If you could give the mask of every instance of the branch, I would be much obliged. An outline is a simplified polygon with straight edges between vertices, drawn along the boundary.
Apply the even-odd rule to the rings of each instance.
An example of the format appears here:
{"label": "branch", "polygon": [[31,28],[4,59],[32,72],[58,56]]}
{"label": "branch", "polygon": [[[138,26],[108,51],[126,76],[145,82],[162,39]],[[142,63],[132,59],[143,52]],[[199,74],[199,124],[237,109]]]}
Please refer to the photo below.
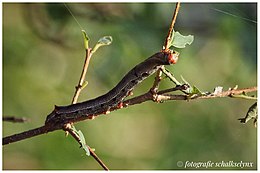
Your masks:
{"label": "branch", "polygon": [[[103,162],[95,153],[92,148],[87,145],[85,146],[87,147],[89,151],[91,156],[101,165],[104,170],[108,171],[109,169]],[[79,141],[81,140],[79,136],[72,130],[71,126],[67,126],[63,129],[68,132],[69,132],[74,139],[81,145],[83,144]]]}
{"label": "branch", "polygon": [[[75,88],[76,88],[72,101],[72,105],[73,104],[77,103],[78,98],[82,89],[84,89],[85,78],[88,68],[90,60],[93,54],[91,47],[86,49],[86,54],[85,61],[83,67],[83,68],[78,84]],[[109,170],[108,168],[103,162],[95,153],[89,146],[87,146],[91,155],[101,166],[104,170]],[[63,126],[65,127],[69,127],[62,130],[68,131],[76,141],[81,145],[79,137],[69,128],[72,124],[67,124]]]}
{"label": "branch", "polygon": [[173,14],[173,15],[170,27],[169,28],[168,34],[165,40],[164,48],[162,49],[167,50],[168,48],[168,46],[171,40],[171,38],[173,30],[177,17],[180,7],[180,2],[177,2],[174,13]]}
{"label": "branch", "polygon": [[[175,88],[163,90],[156,93],[155,94],[150,90],[146,93],[133,98],[127,100],[123,102],[123,107],[126,107],[137,104],[140,104],[147,101],[162,102],[172,100],[187,100],[206,99],[221,98],[225,97],[229,97],[234,98],[231,96],[241,94],[253,92],[257,91],[257,87],[253,87],[241,89],[237,89],[225,91],[221,92],[217,94],[211,94],[204,96],[198,96],[190,98],[189,97],[188,95],[184,94],[180,95],[168,94],[166,93],[174,91],[179,90],[181,91],[186,89],[185,83],[184,85],[180,86],[176,86]],[[110,109],[113,110],[118,109],[116,108],[114,109]]]}
{"label": "branch", "polygon": [[22,118],[18,117],[20,118],[13,116],[3,116],[2,120],[8,122],[19,123],[23,123],[28,121],[28,119],[23,117]]}
{"label": "branch", "polygon": [[254,92],[257,91],[257,87],[255,86],[253,87],[241,89],[232,89],[225,91],[215,94],[212,94],[204,96],[199,96],[196,98],[193,99],[210,99],[214,98],[229,97],[233,98],[235,96],[233,95],[238,95],[246,93]]}
{"label": "branch", "polygon": [[[160,91],[156,94],[152,93],[150,90],[146,93],[127,100],[123,102],[123,106],[119,108],[117,106],[110,109],[110,111],[113,111],[119,109],[128,107],[133,105],[142,103],[147,101],[162,102],[172,100],[188,100],[203,99],[207,99],[220,98],[227,97],[234,98],[230,96],[233,95],[238,95],[240,94],[253,92],[257,91],[257,87],[250,87],[252,88],[237,89],[225,91],[219,93],[215,95],[211,94],[204,96],[199,96],[191,98],[187,97],[189,96],[184,94],[183,95],[163,94],[157,94],[160,93],[165,93],[164,90]],[[3,138],[3,145],[4,145],[22,140],[35,136],[61,129],[64,127],[60,126],[53,128],[47,126],[43,126],[41,127],[24,132],[10,136]],[[103,115],[101,114],[97,114],[93,116]],[[79,119],[76,121],[81,121],[84,119]]]}
{"label": "branch", "polygon": [[81,89],[84,89],[85,78],[89,64],[91,58],[93,54],[91,50],[91,48],[89,48],[86,50],[86,54],[85,61],[83,67],[83,68],[78,84],[75,88],[76,88],[72,101],[72,105],[73,104],[77,103],[77,101],[81,91],[83,90]]}
{"label": "branch", "polygon": [[56,130],[58,129],[52,129],[49,127],[44,125],[44,126],[37,128],[33,129],[17,134],[16,134],[6,137],[3,138],[3,145],[9,144],[15,142],[23,140],[29,138],[40,135],[46,133]]}

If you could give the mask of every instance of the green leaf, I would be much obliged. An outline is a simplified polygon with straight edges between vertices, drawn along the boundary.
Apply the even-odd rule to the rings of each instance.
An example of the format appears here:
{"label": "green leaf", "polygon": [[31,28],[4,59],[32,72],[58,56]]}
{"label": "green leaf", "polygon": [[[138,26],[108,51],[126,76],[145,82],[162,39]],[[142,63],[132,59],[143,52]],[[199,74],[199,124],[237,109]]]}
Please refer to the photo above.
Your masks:
{"label": "green leaf", "polygon": [[193,86],[192,89],[192,93],[190,94],[192,94],[195,95],[193,94],[199,95],[203,95],[204,94],[200,89],[195,86]]}
{"label": "green leaf", "polygon": [[81,145],[82,147],[85,151],[87,156],[90,156],[90,152],[88,148],[87,147],[85,139],[83,134],[79,129],[78,133],[80,140]]}
{"label": "green leaf", "polygon": [[[190,87],[186,90],[185,90],[189,95],[189,99],[193,98],[194,97],[199,96],[206,95],[206,93],[201,91],[199,88],[194,85],[191,87]],[[191,86],[184,78],[182,75],[181,78],[185,85],[186,84],[188,85]]]}
{"label": "green leaf", "polygon": [[84,83],[82,85],[81,89],[83,89],[88,85],[88,81],[84,81]]}
{"label": "green leaf", "polygon": [[85,151],[87,156],[90,156],[90,152],[87,146],[84,135],[83,134],[80,130],[76,130],[75,126],[72,126],[71,128],[73,131],[74,132],[79,136],[80,141],[79,141],[81,146]]}
{"label": "green leaf", "polygon": [[85,31],[86,30],[82,30],[83,37],[84,41],[84,46],[86,50],[90,47],[89,46],[88,43],[90,39],[87,35]]}
{"label": "green leaf", "polygon": [[176,33],[174,30],[171,38],[171,41],[169,45],[169,47],[174,46],[172,47],[181,48],[186,48],[184,47],[188,44],[189,45],[193,42],[194,38],[194,36],[192,35],[184,36],[177,31]]}
{"label": "green leaf", "polygon": [[254,120],[254,124],[256,127],[257,117],[258,116],[257,109],[257,102],[253,104],[249,109],[245,117],[243,118],[239,118],[238,121],[239,119],[241,123],[246,123],[250,120],[252,120],[250,119]]}
{"label": "green leaf", "polygon": [[96,52],[99,47],[109,45],[111,44],[113,40],[111,36],[105,36],[101,38],[100,38],[97,43],[94,47],[92,51],[92,53]]}

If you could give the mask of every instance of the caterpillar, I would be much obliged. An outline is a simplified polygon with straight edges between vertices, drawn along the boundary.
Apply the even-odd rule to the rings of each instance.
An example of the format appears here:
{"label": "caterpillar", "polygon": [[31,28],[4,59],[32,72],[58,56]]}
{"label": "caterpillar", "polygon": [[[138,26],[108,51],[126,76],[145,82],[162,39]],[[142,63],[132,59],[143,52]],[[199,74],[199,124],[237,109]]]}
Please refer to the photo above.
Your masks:
{"label": "caterpillar", "polygon": [[89,100],[79,103],[66,106],[55,106],[54,110],[47,116],[45,123],[46,125],[51,124],[60,124],[73,123],[80,120],[89,119],[91,116],[107,112],[109,109],[118,105],[131,93],[135,86],[157,71],[162,65],[168,65],[177,63],[179,53],[172,51],[164,51],[166,52],[161,51],[161,52],[156,53],[142,62],[137,65],[125,75],[119,83],[115,87],[105,94],[93,99]]}

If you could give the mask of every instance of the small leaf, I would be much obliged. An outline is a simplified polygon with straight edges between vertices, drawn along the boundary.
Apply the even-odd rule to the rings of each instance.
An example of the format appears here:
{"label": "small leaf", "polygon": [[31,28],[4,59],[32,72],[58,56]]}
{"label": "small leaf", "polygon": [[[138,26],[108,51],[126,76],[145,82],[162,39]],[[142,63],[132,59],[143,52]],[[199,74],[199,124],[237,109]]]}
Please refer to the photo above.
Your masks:
{"label": "small leaf", "polygon": [[172,38],[171,36],[171,41],[169,45],[169,47],[174,46],[172,47],[181,48],[185,48],[185,47],[188,43],[189,45],[193,42],[194,38],[194,36],[192,35],[184,36],[178,32],[173,31]]}
{"label": "small leaf", "polygon": [[82,147],[85,151],[87,156],[90,156],[90,152],[88,148],[87,147],[85,139],[83,134],[79,129],[78,133],[80,140],[81,145]]}
{"label": "small leaf", "polygon": [[[188,87],[185,91],[189,95],[189,99],[197,96],[207,95],[207,93],[203,92],[197,87],[194,85],[192,87]],[[181,77],[182,81],[189,86],[191,86],[183,77],[182,75]]]}
{"label": "small leaf", "polygon": [[238,121],[239,119],[241,123],[246,123],[250,120],[252,120],[250,119],[254,120],[254,125],[256,124],[257,120],[258,113],[257,112],[257,102],[253,104],[249,109],[245,117],[243,118],[239,118]]}
{"label": "small leaf", "polygon": [[76,133],[78,133],[80,139],[80,143],[85,145],[86,144],[85,139],[83,134],[80,130]]}
{"label": "small leaf", "polygon": [[111,36],[106,36],[102,37],[100,40],[99,38],[98,44],[105,45],[110,45],[112,42],[113,41]]}
{"label": "small leaf", "polygon": [[73,132],[75,132],[79,137],[80,141],[79,142],[81,146],[85,151],[87,156],[90,156],[90,152],[87,146],[84,135],[83,134],[80,130],[76,130],[75,126],[72,126],[71,128]]}
{"label": "small leaf", "polygon": [[201,89],[199,89],[195,86],[193,86],[192,89],[192,93],[190,94],[196,95],[194,94],[199,95],[203,95],[203,92],[199,90]]}
{"label": "small leaf", "polygon": [[86,50],[90,47],[89,46],[88,43],[90,39],[87,35],[85,31],[86,30],[82,30],[83,37],[84,41],[84,46]]}
{"label": "small leaf", "polygon": [[97,43],[94,47],[92,51],[92,53],[96,52],[99,47],[109,45],[111,44],[113,40],[111,36],[105,36],[101,38],[100,38]]}
{"label": "small leaf", "polygon": [[82,85],[81,89],[83,89],[88,85],[88,81],[84,81]]}

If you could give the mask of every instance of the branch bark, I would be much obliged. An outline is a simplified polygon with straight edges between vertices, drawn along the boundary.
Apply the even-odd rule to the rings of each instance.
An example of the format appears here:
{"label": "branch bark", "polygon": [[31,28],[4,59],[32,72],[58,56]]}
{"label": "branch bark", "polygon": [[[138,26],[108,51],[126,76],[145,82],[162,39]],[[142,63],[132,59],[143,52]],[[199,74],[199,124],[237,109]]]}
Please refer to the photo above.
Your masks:
{"label": "branch bark", "polygon": [[81,91],[82,91],[84,82],[85,81],[85,77],[87,72],[90,60],[93,54],[92,55],[91,48],[89,48],[86,50],[86,54],[85,61],[83,67],[83,68],[78,84],[75,88],[76,88],[72,101],[72,105],[73,104],[77,103],[77,101]]}
{"label": "branch bark", "polygon": [[2,142],[3,144],[4,145],[5,145],[15,142],[30,138],[36,136],[46,133],[56,130],[58,129],[51,129],[47,126],[43,125],[45,126],[43,126],[33,129],[17,134],[12,135],[7,137],[4,137]]}
{"label": "branch bark", "polygon": [[[160,94],[152,93],[150,89],[147,93],[146,93],[127,100],[123,102],[123,106],[119,108],[120,107],[114,107],[109,111],[113,111],[119,109],[128,107],[133,105],[140,104],[144,102],[149,101],[162,102],[172,100],[189,100],[206,99],[210,99],[228,97],[232,97],[232,95],[238,95],[240,94],[253,92],[257,91],[257,87],[256,86],[254,87],[247,88],[241,89],[237,89],[225,91],[219,93],[214,95],[198,96],[193,98],[189,98],[188,96],[184,94],[180,95],[169,94],[165,93],[166,94]],[[30,130],[17,134],[6,137],[3,138],[3,145],[19,141],[35,136],[61,129],[63,128],[63,126],[51,127],[47,126],[43,126],[38,128]],[[97,114],[96,116],[103,115],[101,114]],[[77,120],[82,122],[82,119]]]}
{"label": "branch bark", "polygon": [[[253,87],[241,89],[231,90],[221,92],[217,94],[211,94],[203,96],[197,96],[190,98],[189,97],[189,96],[184,94],[180,95],[170,94],[166,94],[169,92],[176,91],[176,88],[180,87],[178,85],[177,87],[160,91],[156,94],[154,94],[150,91],[149,91],[146,93],[123,102],[124,107],[130,106],[131,105],[140,104],[147,101],[151,100],[157,102],[163,102],[173,100],[182,100],[186,101],[189,100],[206,99],[210,99],[228,97],[234,97],[231,95],[238,95],[240,94],[253,92],[257,91],[257,87]],[[164,93],[165,94],[160,94],[160,93]]]}
{"label": "branch bark", "polygon": [[23,123],[28,121],[28,119],[23,117],[19,118],[21,117],[9,116],[3,116],[2,120],[8,122],[19,123]]}
{"label": "branch bark", "polygon": [[169,29],[168,34],[165,40],[164,49],[168,50],[166,49],[168,49],[168,45],[170,42],[173,30],[177,17],[180,7],[180,2],[177,2],[176,5],[175,10],[173,14],[173,15]]}

